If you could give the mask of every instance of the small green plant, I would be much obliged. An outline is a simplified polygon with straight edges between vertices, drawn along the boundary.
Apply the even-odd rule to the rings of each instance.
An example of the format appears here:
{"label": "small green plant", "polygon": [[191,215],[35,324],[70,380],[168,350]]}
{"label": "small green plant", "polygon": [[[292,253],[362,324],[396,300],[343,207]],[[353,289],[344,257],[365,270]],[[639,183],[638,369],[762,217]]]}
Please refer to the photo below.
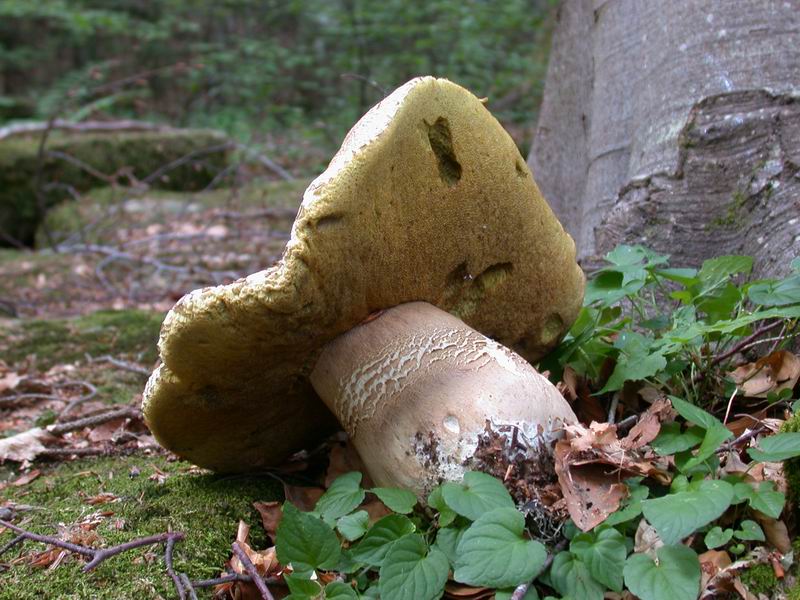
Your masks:
{"label": "small green plant", "polygon": [[710,406],[718,399],[728,400],[736,387],[726,375],[731,361],[737,354],[765,341],[759,337],[769,332],[780,333],[774,338],[766,338],[777,346],[786,345],[796,335],[800,310],[800,257],[791,262],[792,275],[782,280],[769,279],[738,283],[737,279],[752,272],[753,258],[745,256],[723,256],[706,260],[699,269],[667,267],[668,258],[643,247],[622,245],[606,255],[607,266],[600,269],[587,284],[584,308],[562,344],[542,364],[558,378],[567,365],[596,385],[598,394],[620,391],[627,382],[643,381],[666,393],[677,395],[695,404]]}
{"label": "small green plant", "polygon": [[[275,543],[280,564],[292,567],[287,582],[293,600],[325,598],[439,599],[448,581],[495,590],[495,598],[573,598],[601,600],[606,592],[631,592],[643,600],[694,600],[701,592],[701,554],[714,549],[744,560],[760,547],[773,542],[766,528],[780,523],[787,499],[768,476],[753,477],[760,464],[784,462],[800,456],[800,432],[735,436],[713,412],[718,397],[730,402],[739,390],[728,374],[734,357],[756,346],[770,330],[780,335],[769,340],[777,350],[796,334],[800,308],[800,258],[791,263],[792,274],[783,280],[737,281],[753,269],[750,257],[728,256],[708,260],[698,269],[669,269],[666,258],[642,247],[621,246],[607,255],[608,264],[589,281],[584,309],[566,339],[545,365],[558,378],[568,366],[587,381],[594,395],[605,400],[632,384],[634,390],[647,385],[667,397],[678,418],[664,418],[657,435],[641,451],[648,461],[668,457],[667,483],[640,477],[626,480],[627,499],[600,524],[584,532],[567,520],[561,541],[537,539],[537,527],[516,504],[501,481],[480,472],[468,472],[461,483],[447,482],[434,489],[423,505],[408,491],[383,488],[362,489],[360,473],[349,473],[336,480],[309,513],[285,503]],[[368,493],[376,495],[393,513],[372,523],[361,505]],[[790,388],[765,395],[767,403],[797,410]],[[654,543],[644,545],[640,538],[647,530]],[[785,555],[784,568],[792,565],[792,553]]]}

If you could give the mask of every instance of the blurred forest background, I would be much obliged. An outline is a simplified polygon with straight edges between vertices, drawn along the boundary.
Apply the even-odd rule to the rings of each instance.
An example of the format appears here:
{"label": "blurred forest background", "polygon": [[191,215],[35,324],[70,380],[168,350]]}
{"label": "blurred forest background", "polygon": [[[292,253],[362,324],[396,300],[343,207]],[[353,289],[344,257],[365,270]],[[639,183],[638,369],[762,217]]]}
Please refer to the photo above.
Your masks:
{"label": "blurred forest background", "polygon": [[501,4],[485,0],[430,0],[422,3],[399,0],[100,0],[4,0],[0,2],[0,122],[24,118],[132,118],[164,122],[176,126],[221,129],[243,142],[267,144],[291,168],[297,160],[313,172],[338,146],[345,132],[366,110],[394,88],[416,75],[429,74],[449,78],[490,99],[493,111],[509,129],[526,154],[541,96],[555,2],[551,0],[506,0]]}

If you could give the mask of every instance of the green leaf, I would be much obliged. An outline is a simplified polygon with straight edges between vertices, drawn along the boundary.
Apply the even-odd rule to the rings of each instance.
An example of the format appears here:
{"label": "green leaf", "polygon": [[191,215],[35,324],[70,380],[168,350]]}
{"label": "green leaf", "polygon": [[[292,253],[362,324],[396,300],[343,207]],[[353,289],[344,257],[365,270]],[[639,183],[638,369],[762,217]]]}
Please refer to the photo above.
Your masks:
{"label": "green leaf", "polygon": [[550,579],[553,586],[562,596],[583,600],[602,600],[604,595],[604,586],[593,578],[587,566],[576,556],[570,552],[560,552],[553,560],[550,571]]}
{"label": "green leaf", "polygon": [[450,508],[445,501],[442,494],[442,486],[440,485],[432,490],[428,497],[428,505],[439,513],[438,523],[439,527],[443,528],[448,526],[455,520],[457,513]]}
{"label": "green leaf", "polygon": [[717,427],[725,427],[722,423],[711,414],[696,406],[682,399],[675,396],[669,396],[673,408],[687,421],[693,423],[706,430]]}
{"label": "green leaf", "polygon": [[545,562],[547,554],[543,545],[539,542],[523,539],[525,520],[522,514],[514,508],[496,508],[479,517],[465,532],[458,546],[455,568],[454,580],[471,585],[501,588],[515,586],[532,579],[539,571]]}
{"label": "green leaf", "polygon": [[755,521],[749,520],[744,520],[740,525],[740,529],[734,532],[735,537],[738,539],[748,541],[765,541],[765,537],[762,529]]}
{"label": "green leaf", "polygon": [[667,545],[675,544],[701,527],[713,521],[723,514],[730,504],[733,497],[733,486],[722,480],[705,480],[699,485],[699,489],[671,494],[655,499],[642,501],[643,513],[648,522],[654,526],[663,542]]}
{"label": "green leaf", "polygon": [[399,539],[393,544],[379,573],[381,600],[434,600],[442,597],[449,570],[449,563],[444,554],[435,547],[429,550],[424,540],[419,534],[409,534]]}
{"label": "green leaf", "polygon": [[509,493],[501,481],[491,476],[481,472],[470,472],[465,473],[464,480],[460,483],[447,482],[442,485],[442,496],[447,505],[457,513],[473,521],[492,509],[503,507],[514,508],[514,503]]}
{"label": "green leaf", "polygon": [[325,588],[325,600],[357,600],[358,595],[352,587],[344,582],[335,581],[328,584]]}
{"label": "green leaf", "polygon": [[455,563],[458,555],[457,548],[467,528],[448,527],[439,530],[436,537],[435,546],[439,548],[447,557],[451,565]]}
{"label": "green leaf", "polygon": [[584,563],[594,579],[612,590],[621,592],[623,584],[622,572],[627,554],[627,550],[624,536],[614,528],[610,527],[595,531],[578,535],[570,542],[570,551]]}
{"label": "green leaf", "polygon": [[363,536],[367,531],[369,527],[369,514],[365,511],[361,510],[339,518],[336,524],[336,528],[345,539],[352,542]]}
{"label": "green leaf", "polygon": [[763,438],[759,442],[759,448],[750,448],[748,451],[750,457],[759,462],[779,462],[800,456],[800,433],[796,432],[788,432],[786,433],[780,433]]}
{"label": "green leaf", "polygon": [[603,393],[621,389],[626,381],[635,381],[645,379],[654,375],[663,370],[667,364],[666,359],[660,351],[654,348],[654,340],[636,332],[624,329],[618,336],[614,344],[620,351],[615,367],[604,387],[597,393]]}
{"label": "green leaf", "polygon": [[349,472],[337,478],[330,487],[318,500],[314,510],[327,522],[332,522],[356,509],[365,498],[365,491],[359,486],[363,475],[359,472]]}
{"label": "green leaf", "polygon": [[685,431],[682,431],[682,425],[676,422],[662,424],[658,435],[651,444],[656,453],[662,456],[667,456],[690,449],[701,443],[704,437],[704,431],[701,427],[695,426],[689,428]]}
{"label": "green leaf", "polygon": [[697,276],[705,290],[715,287],[727,280],[730,276],[741,273],[748,274],[751,272],[753,265],[753,258],[749,256],[733,255],[727,255],[709,259],[703,262]]}
{"label": "green leaf", "polygon": [[766,306],[783,306],[800,303],[800,275],[795,275],[779,281],[770,280],[755,283],[748,287],[748,297],[755,304]]}
{"label": "green leaf", "polygon": [[684,546],[663,546],[657,550],[658,565],[647,554],[633,554],[627,559],[623,574],[626,585],[630,591],[643,600],[695,600],[699,593],[701,573],[699,559],[694,551]]}
{"label": "green leaf", "polygon": [[725,545],[732,539],[733,533],[733,529],[727,529],[723,530],[720,526],[715,526],[705,535],[704,542],[708,549],[713,549]]}
{"label": "green leaf", "polygon": [[625,505],[607,518],[604,523],[611,526],[627,522],[639,516],[642,511],[641,503],[649,496],[649,488],[642,485],[633,486],[629,485],[629,490],[630,496]]}
{"label": "green leaf", "polygon": [[695,456],[682,465],[681,470],[687,471],[704,462],[715,453],[722,443],[733,435],[731,431],[726,427],[721,425],[710,427],[706,430],[702,443]]}
{"label": "green leaf", "polygon": [[341,553],[339,540],[331,527],[319,518],[307,513],[303,513],[287,501],[283,506],[283,515],[276,534],[276,547],[278,560],[284,565],[291,564],[295,571],[304,572],[320,569],[333,569],[338,563]]}
{"label": "green leaf", "polygon": [[759,483],[757,488],[749,482],[742,482],[735,484],[734,488],[736,496],[747,500],[751,508],[759,511],[772,518],[779,518],[785,506],[786,499],[784,494],[776,490],[774,484],[771,482],[764,481]]}
{"label": "green leaf", "polygon": [[374,566],[381,566],[393,543],[399,539],[415,531],[415,526],[407,517],[400,515],[389,515],[377,521],[358,544],[352,549],[353,559]]}
{"label": "green leaf", "polygon": [[305,576],[296,574],[291,574],[283,576],[288,588],[291,593],[292,597],[298,598],[307,598],[312,599],[318,597],[322,590],[319,584]]}
{"label": "green leaf", "polygon": [[407,490],[395,488],[379,488],[369,490],[374,494],[392,511],[396,513],[405,514],[411,513],[417,503],[417,498],[415,494]]}

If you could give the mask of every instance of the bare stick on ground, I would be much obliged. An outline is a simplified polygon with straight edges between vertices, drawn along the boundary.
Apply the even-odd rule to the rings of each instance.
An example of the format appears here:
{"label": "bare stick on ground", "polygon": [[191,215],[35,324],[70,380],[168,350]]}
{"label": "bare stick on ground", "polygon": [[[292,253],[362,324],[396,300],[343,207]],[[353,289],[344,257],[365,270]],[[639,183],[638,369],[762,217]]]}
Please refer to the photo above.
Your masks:
{"label": "bare stick on ground", "polygon": [[237,540],[232,545],[232,549],[234,553],[241,562],[243,566],[250,576],[261,594],[263,600],[274,600],[274,598],[263,579],[258,573],[256,568],[243,549]]}

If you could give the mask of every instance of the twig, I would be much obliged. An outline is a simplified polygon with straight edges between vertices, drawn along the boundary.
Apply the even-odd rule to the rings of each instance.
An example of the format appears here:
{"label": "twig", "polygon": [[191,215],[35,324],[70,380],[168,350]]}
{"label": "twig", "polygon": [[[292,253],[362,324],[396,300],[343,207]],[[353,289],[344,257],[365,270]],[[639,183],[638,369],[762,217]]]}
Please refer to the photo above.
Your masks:
{"label": "twig", "polygon": [[713,359],[711,363],[712,366],[716,365],[741,351],[752,342],[765,333],[783,324],[783,321],[776,321],[774,322],[763,326],[756,330],[753,334],[742,340],[729,350]]}
{"label": "twig", "polygon": [[61,435],[87,427],[92,427],[119,418],[131,418],[142,419],[141,411],[137,408],[130,406],[125,407],[96,415],[56,424],[51,425],[47,427],[47,431],[54,435]]}
{"label": "twig", "polygon": [[761,424],[752,429],[746,431],[735,439],[719,447],[716,451],[717,454],[723,454],[749,441],[764,430],[766,428]]}
{"label": "twig", "polygon": [[121,369],[143,375],[144,377],[149,377],[151,371],[137,364],[119,359],[109,355],[104,355],[97,357],[92,357],[87,354],[87,358],[90,363],[107,362]]}
{"label": "twig", "polygon": [[173,582],[180,599],[181,600],[185,600],[186,596],[186,590],[179,576],[175,571],[173,565],[173,553],[176,540],[174,537],[169,537],[166,542],[165,555],[165,564],[167,572]]}
{"label": "twig", "polygon": [[619,396],[621,395],[617,391],[612,397],[609,409],[608,416],[608,424],[614,424],[616,417],[616,412],[619,402]]}
{"label": "twig", "polygon": [[169,532],[146,537],[130,541],[119,545],[104,549],[94,551],[94,556],[91,561],[84,566],[82,570],[88,572],[95,568],[103,561],[122,552],[144,546],[167,542],[171,539],[178,540],[184,539],[184,534],[179,532]]}
{"label": "twig", "polygon": [[194,587],[191,581],[186,574],[181,572],[179,575],[181,581],[188,594],[189,594],[190,600],[198,600]]}
{"label": "twig", "polygon": [[254,565],[240,545],[238,541],[234,541],[232,545],[233,552],[241,562],[244,568],[250,576],[261,594],[263,600],[274,600],[274,599],[262,577],[258,573]]}
{"label": "twig", "polygon": [[77,132],[110,131],[169,131],[174,129],[170,127],[154,123],[132,120],[108,121],[91,121],[77,122],[60,119],[56,119],[50,124],[43,122],[25,123],[15,124],[0,128],[0,140],[16,135],[42,132],[50,127],[51,129]]}
{"label": "twig", "polygon": [[[228,574],[215,578],[195,581],[191,582],[194,588],[205,588],[232,582],[243,582],[248,583],[253,582],[253,578],[249,575],[233,573],[235,574]],[[268,578],[261,578],[266,584],[273,585],[282,585],[282,580],[273,576]]]}
{"label": "twig", "polygon": [[632,415],[627,417],[621,421],[617,424],[617,432],[620,434],[626,433],[630,429],[638,422],[639,415]]}
{"label": "twig", "polygon": [[75,382],[84,386],[88,390],[86,394],[69,402],[61,411],[58,416],[58,420],[61,420],[65,414],[69,413],[81,404],[95,397],[98,393],[97,388],[89,382],[81,381],[79,382]]}

